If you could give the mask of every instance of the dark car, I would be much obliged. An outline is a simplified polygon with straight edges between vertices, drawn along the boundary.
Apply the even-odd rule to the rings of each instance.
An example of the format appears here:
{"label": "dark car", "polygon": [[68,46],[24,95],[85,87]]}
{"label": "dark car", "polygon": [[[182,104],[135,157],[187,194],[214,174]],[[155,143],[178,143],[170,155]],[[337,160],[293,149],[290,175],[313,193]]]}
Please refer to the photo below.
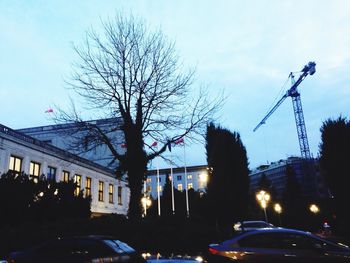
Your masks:
{"label": "dark car", "polygon": [[307,232],[297,230],[276,228],[253,230],[246,232],[239,233],[231,239],[218,244],[213,244],[209,245],[209,254],[207,260],[209,262],[267,262],[271,263],[311,262],[323,263],[326,262],[334,263],[339,262],[350,262],[350,250],[347,246],[330,242]]}
{"label": "dark car", "polygon": [[10,263],[23,262],[85,262],[92,262],[90,263],[99,262],[133,262],[137,263],[142,262],[147,262],[135,250],[125,243],[113,237],[107,236],[81,236],[77,237],[67,237],[54,239],[32,248],[19,252],[14,252],[10,254],[8,260]]}

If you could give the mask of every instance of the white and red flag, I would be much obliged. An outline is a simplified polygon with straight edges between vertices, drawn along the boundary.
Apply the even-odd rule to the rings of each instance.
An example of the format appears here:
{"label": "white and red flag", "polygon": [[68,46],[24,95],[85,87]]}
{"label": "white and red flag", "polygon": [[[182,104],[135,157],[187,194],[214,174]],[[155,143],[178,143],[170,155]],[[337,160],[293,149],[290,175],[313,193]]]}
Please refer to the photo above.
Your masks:
{"label": "white and red flag", "polygon": [[184,143],[184,138],[183,137],[181,138],[176,141],[175,142],[176,145]]}
{"label": "white and red flag", "polygon": [[127,144],[126,143],[122,143],[121,146],[121,148],[127,148]]}
{"label": "white and red flag", "polygon": [[45,112],[46,113],[53,113],[53,109],[52,108],[48,108]]}
{"label": "white and red flag", "polygon": [[154,141],[151,145],[151,147],[156,147],[158,143],[156,142],[158,141]]}

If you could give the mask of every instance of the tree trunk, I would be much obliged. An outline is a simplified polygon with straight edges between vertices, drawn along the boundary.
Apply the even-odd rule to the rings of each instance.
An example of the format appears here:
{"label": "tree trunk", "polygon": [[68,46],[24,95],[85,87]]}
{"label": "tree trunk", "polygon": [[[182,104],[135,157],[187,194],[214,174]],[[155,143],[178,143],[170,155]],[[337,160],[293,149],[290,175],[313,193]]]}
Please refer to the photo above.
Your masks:
{"label": "tree trunk", "polygon": [[141,129],[138,129],[136,125],[129,122],[124,126],[125,132],[125,136],[127,144],[126,165],[128,179],[130,191],[130,198],[128,214],[129,218],[137,220],[141,219],[143,210],[141,205],[142,191],[143,182],[147,171],[147,154],[143,148],[144,143],[143,141]]}

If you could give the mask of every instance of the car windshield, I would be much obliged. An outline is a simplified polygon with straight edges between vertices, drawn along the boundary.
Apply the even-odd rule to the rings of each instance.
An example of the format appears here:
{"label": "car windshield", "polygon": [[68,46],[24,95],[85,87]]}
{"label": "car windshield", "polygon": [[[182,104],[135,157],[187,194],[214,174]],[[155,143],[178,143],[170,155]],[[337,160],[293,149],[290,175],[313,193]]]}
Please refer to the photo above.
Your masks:
{"label": "car windshield", "polygon": [[270,227],[272,226],[267,223],[263,222],[244,222],[243,225],[243,227],[248,227],[261,228]]}
{"label": "car windshield", "polygon": [[104,240],[104,242],[116,252],[121,254],[122,253],[134,253],[135,251],[135,250],[125,243],[118,240],[107,239],[109,240]]}

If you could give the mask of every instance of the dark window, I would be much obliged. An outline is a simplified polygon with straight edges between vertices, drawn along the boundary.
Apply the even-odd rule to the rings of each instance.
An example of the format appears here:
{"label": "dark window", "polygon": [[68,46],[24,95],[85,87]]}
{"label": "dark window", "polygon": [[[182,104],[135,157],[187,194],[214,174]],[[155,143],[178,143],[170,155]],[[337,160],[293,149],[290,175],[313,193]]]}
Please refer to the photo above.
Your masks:
{"label": "dark window", "polygon": [[182,176],[180,175],[178,175],[177,178],[178,181],[182,180]]}
{"label": "dark window", "polygon": [[49,166],[48,165],[47,178],[49,180],[50,180],[54,181],[56,178],[56,168]]}
{"label": "dark window", "polygon": [[118,205],[122,205],[122,187],[120,186],[118,186]]}

